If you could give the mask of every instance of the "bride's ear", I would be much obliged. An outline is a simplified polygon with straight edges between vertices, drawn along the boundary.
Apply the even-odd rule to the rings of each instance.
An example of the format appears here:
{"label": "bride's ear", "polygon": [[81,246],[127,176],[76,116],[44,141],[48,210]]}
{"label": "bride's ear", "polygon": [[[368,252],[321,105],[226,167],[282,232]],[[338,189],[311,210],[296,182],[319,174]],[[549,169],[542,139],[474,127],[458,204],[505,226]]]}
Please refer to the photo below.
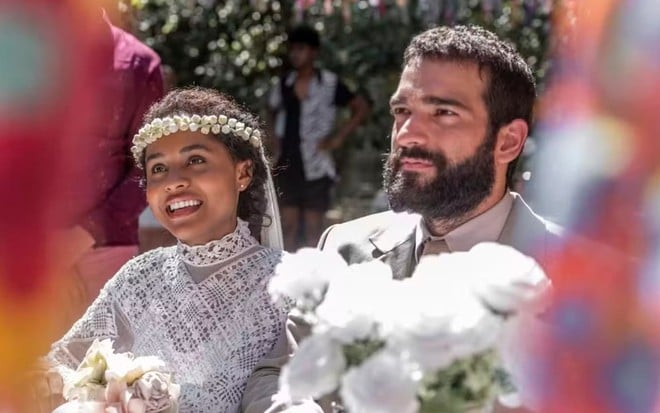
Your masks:
{"label": "bride's ear", "polygon": [[236,172],[237,186],[241,191],[247,188],[252,180],[253,174],[253,164],[252,160],[245,160],[237,162],[236,167]]}

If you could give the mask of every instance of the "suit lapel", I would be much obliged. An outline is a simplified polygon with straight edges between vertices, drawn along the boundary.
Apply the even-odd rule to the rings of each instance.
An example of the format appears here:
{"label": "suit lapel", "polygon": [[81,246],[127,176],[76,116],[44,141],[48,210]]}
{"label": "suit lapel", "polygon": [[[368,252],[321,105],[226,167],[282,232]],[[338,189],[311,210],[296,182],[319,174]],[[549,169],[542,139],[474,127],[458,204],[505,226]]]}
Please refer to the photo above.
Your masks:
{"label": "suit lapel", "polygon": [[380,231],[376,233],[369,238],[373,246],[372,257],[381,260],[391,267],[394,279],[401,279],[411,276],[414,265],[413,261],[415,244],[415,229],[420,217],[415,214],[400,213],[393,215],[393,222]]}
{"label": "suit lapel", "polygon": [[511,246],[526,254],[543,255],[546,248],[546,238],[547,230],[545,221],[534,213],[518,194],[515,194],[514,202],[510,213],[506,221],[498,241],[503,244]]}

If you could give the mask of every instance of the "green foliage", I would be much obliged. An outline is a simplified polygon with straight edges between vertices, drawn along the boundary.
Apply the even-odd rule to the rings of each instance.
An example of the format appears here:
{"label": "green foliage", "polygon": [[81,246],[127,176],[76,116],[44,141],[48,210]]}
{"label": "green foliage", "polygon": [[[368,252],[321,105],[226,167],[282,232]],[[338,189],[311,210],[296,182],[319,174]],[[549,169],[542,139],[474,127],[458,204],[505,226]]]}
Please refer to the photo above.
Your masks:
{"label": "green foliage", "polygon": [[465,413],[469,408],[483,406],[494,398],[502,389],[501,379],[497,372],[498,358],[494,351],[488,351],[455,362],[445,369],[439,371],[435,374],[425,378],[425,383],[419,395],[420,403],[420,413],[442,412],[451,413]]}
{"label": "green foliage", "polygon": [[367,359],[373,355],[379,350],[383,348],[385,343],[383,341],[365,340],[360,340],[343,346],[343,353],[346,359],[347,367],[359,366]]}
{"label": "green foliage", "polygon": [[252,109],[257,110],[270,85],[270,81],[282,64],[281,53],[285,39],[285,28],[291,6],[275,1],[259,1],[256,8],[251,7],[249,2],[241,0],[216,1],[212,0],[133,0],[135,17],[134,32],[159,53],[164,63],[173,68],[180,86],[194,84],[218,89],[231,95]]}

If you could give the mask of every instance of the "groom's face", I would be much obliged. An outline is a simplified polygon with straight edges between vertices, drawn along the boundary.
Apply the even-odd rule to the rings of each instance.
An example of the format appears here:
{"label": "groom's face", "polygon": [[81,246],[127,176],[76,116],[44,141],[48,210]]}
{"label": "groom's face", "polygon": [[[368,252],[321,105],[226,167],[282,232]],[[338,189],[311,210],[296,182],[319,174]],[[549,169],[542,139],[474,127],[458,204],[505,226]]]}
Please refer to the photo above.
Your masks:
{"label": "groom's face", "polygon": [[495,138],[488,130],[488,113],[483,97],[485,93],[486,83],[477,65],[472,63],[462,63],[430,59],[423,59],[409,63],[403,71],[399,85],[390,103],[394,121],[392,132],[392,151],[387,160],[384,172],[384,185],[393,210],[417,212],[431,219],[453,219],[468,213],[479,205],[492,191],[495,178],[493,151]]}

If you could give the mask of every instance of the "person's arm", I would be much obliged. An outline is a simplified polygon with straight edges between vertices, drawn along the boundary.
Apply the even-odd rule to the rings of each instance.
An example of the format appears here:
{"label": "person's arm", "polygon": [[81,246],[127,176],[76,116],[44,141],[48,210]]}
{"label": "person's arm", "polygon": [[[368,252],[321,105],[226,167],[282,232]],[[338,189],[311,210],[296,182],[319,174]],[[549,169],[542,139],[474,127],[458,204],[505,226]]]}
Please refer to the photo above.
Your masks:
{"label": "person's arm", "polygon": [[343,145],[347,137],[354,132],[357,127],[362,123],[369,113],[369,106],[366,99],[360,95],[354,95],[348,101],[346,105],[350,109],[351,115],[348,121],[347,121],[341,125],[336,133],[330,137],[325,139],[320,142],[318,148],[322,150],[333,150],[337,149]]}
{"label": "person's arm", "polygon": [[98,205],[86,217],[80,225],[95,239],[97,245],[103,245],[107,242],[105,230],[109,225],[124,227],[127,216],[137,218],[146,206],[146,199],[143,190],[138,183],[142,177],[142,172],[135,166],[129,149],[132,141],[133,135],[139,130],[144,114],[151,105],[163,96],[163,82],[159,63],[155,62],[150,68],[144,87],[141,91],[136,92],[139,96],[135,110],[132,116],[129,128],[126,132],[124,138],[126,142],[126,156],[130,165],[120,182],[114,188],[106,199]]}
{"label": "person's arm", "polygon": [[314,401],[309,400],[289,406],[289,401],[284,394],[279,392],[279,378],[282,367],[287,363],[298,346],[298,342],[310,334],[309,326],[297,317],[290,315],[282,332],[271,352],[258,363],[248,381],[241,404],[241,413],[283,413],[287,412],[322,413],[323,411]]}
{"label": "person's arm", "polygon": [[280,152],[280,137],[277,136],[275,128],[275,125],[277,121],[277,109],[268,109],[266,116],[266,130],[265,145],[268,153],[273,162],[277,162]]}
{"label": "person's arm", "polygon": [[278,132],[282,133],[282,130],[276,130],[284,125],[278,125],[278,115],[282,108],[283,103],[282,94],[282,79],[278,77],[278,82],[272,86],[268,96],[266,117],[266,136],[264,136],[266,148],[273,162],[277,162],[280,152],[280,140],[283,136],[278,136]]}

